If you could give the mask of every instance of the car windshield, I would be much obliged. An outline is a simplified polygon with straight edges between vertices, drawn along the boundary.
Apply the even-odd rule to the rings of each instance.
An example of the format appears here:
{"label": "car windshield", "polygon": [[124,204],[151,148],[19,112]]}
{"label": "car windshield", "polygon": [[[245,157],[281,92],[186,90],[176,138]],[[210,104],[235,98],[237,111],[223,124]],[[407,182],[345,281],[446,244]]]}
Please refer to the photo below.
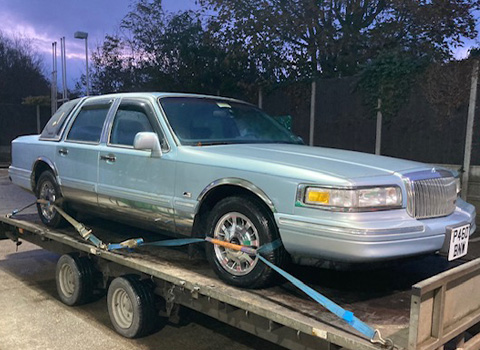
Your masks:
{"label": "car windshield", "polygon": [[302,143],[301,139],[293,134],[261,110],[249,104],[210,98],[184,97],[167,97],[160,99],[160,103],[175,134],[183,145],[208,145],[242,143],[287,143],[298,144]]}

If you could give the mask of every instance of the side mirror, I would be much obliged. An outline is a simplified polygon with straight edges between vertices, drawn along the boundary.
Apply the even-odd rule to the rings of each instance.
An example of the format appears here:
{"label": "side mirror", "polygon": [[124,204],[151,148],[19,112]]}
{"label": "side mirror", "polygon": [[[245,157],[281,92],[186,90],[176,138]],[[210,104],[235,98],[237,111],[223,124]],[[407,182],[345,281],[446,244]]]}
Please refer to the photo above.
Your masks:
{"label": "side mirror", "polygon": [[153,132],[140,132],[136,134],[133,145],[135,150],[151,150],[151,156],[157,158],[162,156],[162,152],[159,140],[157,134]]}

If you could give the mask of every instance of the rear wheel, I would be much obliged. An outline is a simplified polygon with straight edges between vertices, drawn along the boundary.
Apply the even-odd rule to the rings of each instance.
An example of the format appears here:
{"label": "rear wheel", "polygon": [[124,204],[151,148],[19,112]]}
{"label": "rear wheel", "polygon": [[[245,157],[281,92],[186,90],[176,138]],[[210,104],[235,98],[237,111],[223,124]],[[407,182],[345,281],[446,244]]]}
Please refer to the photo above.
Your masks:
{"label": "rear wheel", "polygon": [[107,300],[109,315],[112,323],[116,331],[123,336],[129,338],[135,338],[147,335],[154,331],[158,325],[159,319],[156,309],[154,292],[152,286],[133,275],[127,275],[122,277],[118,277],[113,280],[108,289]]}
{"label": "rear wheel", "polygon": [[[62,197],[59,186],[52,172],[48,171],[44,171],[39,177],[36,188],[36,195],[38,199],[43,199],[48,201],[51,203],[58,202]],[[37,204],[37,210],[41,220],[46,225],[55,228],[63,226],[66,224],[66,220],[61,215],[51,204]]]}
{"label": "rear wheel", "polygon": [[[207,221],[207,234],[216,239],[236,244],[258,248],[263,244],[270,243],[279,238],[278,231],[271,217],[259,202],[246,196],[236,196],[223,199],[212,210]],[[246,288],[259,288],[271,284],[275,277],[275,272],[263,263],[255,256],[225,248],[217,245],[207,244],[206,249],[207,257],[212,267],[219,277],[226,282],[233,285]],[[275,250],[261,254],[268,260],[278,266],[284,265],[286,254],[282,246]]]}

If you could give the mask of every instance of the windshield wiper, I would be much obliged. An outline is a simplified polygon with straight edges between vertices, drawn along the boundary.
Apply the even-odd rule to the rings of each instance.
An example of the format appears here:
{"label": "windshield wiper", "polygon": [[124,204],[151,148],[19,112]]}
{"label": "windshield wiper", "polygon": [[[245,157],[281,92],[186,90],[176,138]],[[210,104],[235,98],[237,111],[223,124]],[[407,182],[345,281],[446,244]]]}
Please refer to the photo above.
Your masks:
{"label": "windshield wiper", "polygon": [[197,146],[207,146],[220,145],[224,145],[233,144],[236,142],[228,141],[213,141],[203,142],[199,141],[198,143],[192,145]]}

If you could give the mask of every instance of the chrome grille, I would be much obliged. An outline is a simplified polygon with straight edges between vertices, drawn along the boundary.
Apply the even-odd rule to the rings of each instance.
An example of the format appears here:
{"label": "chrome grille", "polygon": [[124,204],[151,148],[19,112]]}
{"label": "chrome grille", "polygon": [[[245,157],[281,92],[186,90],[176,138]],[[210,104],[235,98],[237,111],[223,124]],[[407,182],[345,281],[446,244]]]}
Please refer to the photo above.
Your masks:
{"label": "chrome grille", "polygon": [[449,215],[455,211],[457,195],[455,177],[443,177],[441,178],[435,178],[416,180],[410,180],[407,182],[408,186],[408,197],[407,210],[410,216],[421,219],[439,217]]}

